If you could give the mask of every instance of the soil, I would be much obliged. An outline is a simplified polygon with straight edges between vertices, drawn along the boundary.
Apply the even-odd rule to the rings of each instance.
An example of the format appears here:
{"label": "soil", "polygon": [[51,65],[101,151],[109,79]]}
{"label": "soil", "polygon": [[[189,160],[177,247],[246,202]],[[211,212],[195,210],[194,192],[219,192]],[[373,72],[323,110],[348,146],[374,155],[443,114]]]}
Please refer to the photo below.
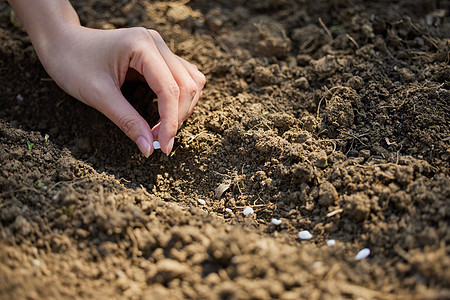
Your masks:
{"label": "soil", "polygon": [[[450,299],[450,43],[449,2],[428,0],[365,1],[353,0],[313,1],[297,0],[171,1],[85,0],[73,2],[83,24],[95,28],[143,26],[158,30],[175,53],[198,65],[208,80],[202,99],[177,136],[173,153],[168,157],[158,151],[146,160],[128,138],[100,113],[69,97],[57,87],[41,66],[29,40],[5,1],[1,0],[0,9],[0,299]],[[122,88],[131,103],[154,125],[156,119],[154,95],[146,85],[128,84]],[[370,257],[356,261],[355,255],[363,248],[370,248]],[[304,229],[312,233],[312,239],[300,240],[297,234]],[[245,206],[254,208],[254,214],[243,216]],[[326,246],[329,239],[336,240],[335,246]],[[283,222],[274,226],[272,217]]]}

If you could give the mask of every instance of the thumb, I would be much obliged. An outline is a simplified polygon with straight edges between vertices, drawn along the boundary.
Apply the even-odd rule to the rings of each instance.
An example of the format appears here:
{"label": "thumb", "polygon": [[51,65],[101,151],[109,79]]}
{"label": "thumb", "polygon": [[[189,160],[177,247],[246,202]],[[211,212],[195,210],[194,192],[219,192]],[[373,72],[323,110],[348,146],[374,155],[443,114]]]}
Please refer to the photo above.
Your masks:
{"label": "thumb", "polygon": [[145,120],[124,97],[118,88],[112,88],[102,90],[102,100],[97,103],[100,105],[93,106],[106,116],[118,126],[130,139],[134,141],[143,155],[147,158],[153,153],[153,138],[150,127]]}

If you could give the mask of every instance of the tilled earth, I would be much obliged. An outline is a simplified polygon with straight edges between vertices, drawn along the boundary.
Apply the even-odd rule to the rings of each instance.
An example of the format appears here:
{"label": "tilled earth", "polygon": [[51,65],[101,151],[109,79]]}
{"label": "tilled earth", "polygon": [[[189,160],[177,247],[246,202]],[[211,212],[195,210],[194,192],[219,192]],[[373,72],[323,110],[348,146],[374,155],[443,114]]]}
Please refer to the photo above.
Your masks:
{"label": "tilled earth", "polygon": [[[84,26],[107,29],[140,26],[157,29],[174,52],[199,66],[208,79],[201,102],[177,136],[173,153],[168,157],[158,151],[146,160],[131,141],[104,116],[64,94],[42,69],[26,34],[5,1],[1,0],[0,9],[0,299],[342,299],[450,299],[450,44],[449,5],[448,1],[266,0],[204,1],[85,0],[73,2]],[[128,84],[122,90],[152,126],[157,120],[155,96],[146,85]],[[370,248],[370,257],[357,261],[354,257],[362,248]],[[312,233],[312,239],[300,240],[297,234],[304,229]],[[242,215],[246,206],[253,207],[254,214]],[[335,246],[326,246],[329,239],[336,240]],[[272,217],[283,221],[274,226]]]}

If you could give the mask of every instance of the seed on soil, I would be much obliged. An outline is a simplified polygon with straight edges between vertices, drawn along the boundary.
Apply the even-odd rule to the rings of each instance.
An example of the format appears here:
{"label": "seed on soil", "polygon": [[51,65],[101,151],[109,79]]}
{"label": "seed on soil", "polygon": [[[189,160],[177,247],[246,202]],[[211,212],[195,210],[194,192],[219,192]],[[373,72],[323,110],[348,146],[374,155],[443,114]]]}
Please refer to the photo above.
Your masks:
{"label": "seed on soil", "polygon": [[330,247],[335,245],[336,243],[337,242],[333,239],[327,241],[327,246]]}
{"label": "seed on soil", "polygon": [[41,262],[37,259],[33,259],[32,262],[34,266],[39,267],[41,266]]}
{"label": "seed on soil", "polygon": [[281,220],[274,218],[273,218],[271,222],[273,222],[271,223],[275,225],[279,225],[283,222]]}
{"label": "seed on soil", "polygon": [[357,253],[356,257],[354,258],[357,260],[361,260],[367,258],[370,254],[370,250],[369,248],[365,248],[363,249]]}
{"label": "seed on soil", "polygon": [[302,230],[304,231],[300,231],[298,235],[300,239],[305,240],[310,239],[312,238],[312,234],[307,230]]}
{"label": "seed on soil", "polygon": [[207,202],[203,199],[198,199],[198,201],[201,205],[205,205],[206,203]]}
{"label": "seed on soil", "polygon": [[254,213],[254,212],[253,208],[252,208],[248,206],[244,209],[243,213],[245,217],[246,216]]}
{"label": "seed on soil", "polygon": [[225,212],[230,213],[232,213],[232,209],[228,208],[225,208]]}
{"label": "seed on soil", "polygon": [[154,150],[161,149],[160,143],[158,141],[154,141],[153,144],[153,148],[156,149]]}

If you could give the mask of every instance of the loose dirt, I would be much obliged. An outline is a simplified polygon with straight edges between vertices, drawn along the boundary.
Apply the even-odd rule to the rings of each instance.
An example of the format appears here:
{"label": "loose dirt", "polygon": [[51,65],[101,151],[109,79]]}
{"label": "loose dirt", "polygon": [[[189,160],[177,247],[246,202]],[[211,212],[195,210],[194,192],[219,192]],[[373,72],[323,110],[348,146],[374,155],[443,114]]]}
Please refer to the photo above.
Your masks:
{"label": "loose dirt", "polygon": [[[202,100],[176,137],[174,152],[168,157],[158,151],[146,160],[131,141],[103,115],[64,94],[43,70],[27,36],[15,20],[6,2],[1,0],[0,13],[0,298],[5,299],[428,299],[450,299],[450,51],[449,3],[445,1],[335,1],[270,0],[256,1],[143,1],[82,0],[73,3],[84,25],[104,29],[139,26],[157,29],[174,52],[198,65],[208,78]],[[128,84],[122,88],[130,101],[152,125],[157,121],[155,96],[146,85]],[[362,248],[370,248],[370,257],[357,261],[356,255]],[[298,233],[307,229],[314,237],[300,241]],[[241,212],[249,205],[255,213],[245,216]],[[337,241],[333,247],[326,246],[329,239]],[[272,224],[272,217],[282,221],[280,225]]]}

